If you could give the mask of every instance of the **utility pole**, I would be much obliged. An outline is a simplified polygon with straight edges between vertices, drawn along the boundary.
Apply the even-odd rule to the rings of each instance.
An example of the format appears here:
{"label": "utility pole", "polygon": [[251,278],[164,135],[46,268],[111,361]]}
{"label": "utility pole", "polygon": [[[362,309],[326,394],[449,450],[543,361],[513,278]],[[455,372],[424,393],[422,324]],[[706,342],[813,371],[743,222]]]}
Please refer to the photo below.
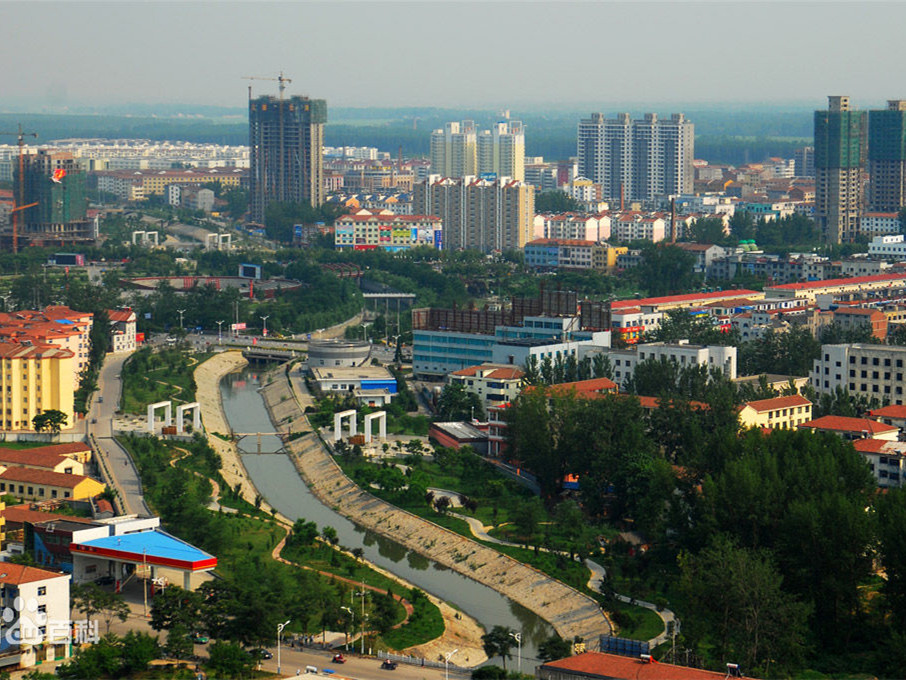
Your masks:
{"label": "utility pole", "polygon": [[177,311],[180,317],[180,326],[181,330],[184,330],[183,319],[183,315],[186,310],[184,309],[179,309],[175,310]]}
{"label": "utility pole", "polygon": [[222,326],[224,322],[223,320],[216,322],[218,326],[218,345],[222,345]]}
{"label": "utility pole", "polygon": [[519,674],[521,675],[521,645],[522,633],[509,633],[510,637],[514,638],[517,642],[518,648],[517,654]]}

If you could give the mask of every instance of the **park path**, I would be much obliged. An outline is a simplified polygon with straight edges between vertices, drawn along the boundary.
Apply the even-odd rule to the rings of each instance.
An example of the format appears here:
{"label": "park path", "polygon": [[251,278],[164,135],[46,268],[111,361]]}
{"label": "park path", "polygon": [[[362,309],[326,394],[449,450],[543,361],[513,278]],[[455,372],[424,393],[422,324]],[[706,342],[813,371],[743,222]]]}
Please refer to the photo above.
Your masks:
{"label": "park path", "polygon": [[[565,640],[579,636],[587,640],[596,640],[598,635],[611,633],[612,628],[598,603],[591,598],[535,569],[486,546],[443,528],[383,501],[364,491],[343,473],[317,435],[310,433],[286,443],[286,447],[302,477],[321,501],[362,526],[392,538],[406,547],[495,590],[533,611],[551,624]],[[262,392],[276,426],[284,432],[293,426],[298,431],[298,421],[308,423],[299,405],[295,391],[302,385],[280,373]]]}

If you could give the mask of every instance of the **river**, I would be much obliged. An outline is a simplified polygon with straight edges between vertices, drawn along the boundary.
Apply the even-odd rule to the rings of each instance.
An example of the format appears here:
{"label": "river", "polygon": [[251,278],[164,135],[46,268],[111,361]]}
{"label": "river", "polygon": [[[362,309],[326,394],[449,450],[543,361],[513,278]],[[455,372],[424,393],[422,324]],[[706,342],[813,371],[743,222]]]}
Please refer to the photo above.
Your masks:
{"label": "river", "polygon": [[[335,527],[341,545],[349,549],[362,547],[366,559],[459,608],[477,620],[489,631],[494,625],[504,625],[523,633],[523,671],[531,672],[533,663],[537,662],[537,645],[553,634],[553,628],[536,614],[489,588],[434,562],[394,541],[362,528],[326,506],[313,495],[301,478],[287,455],[280,453],[281,441],[273,435],[261,435],[261,450],[268,453],[257,454],[257,437],[249,437],[240,441],[243,462],[257,488],[270,505],[292,520],[300,518],[315,522],[319,527],[330,526]],[[227,375],[220,384],[224,411],[233,431],[245,433],[274,431],[259,393],[261,369],[251,366],[238,373]]]}

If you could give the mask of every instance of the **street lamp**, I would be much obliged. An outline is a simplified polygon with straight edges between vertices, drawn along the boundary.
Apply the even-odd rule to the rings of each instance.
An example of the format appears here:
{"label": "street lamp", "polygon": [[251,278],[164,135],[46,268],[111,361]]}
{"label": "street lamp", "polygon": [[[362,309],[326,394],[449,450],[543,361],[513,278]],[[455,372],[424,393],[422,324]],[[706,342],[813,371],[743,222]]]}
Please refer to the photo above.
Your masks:
{"label": "street lamp", "polygon": [[184,309],[179,309],[175,310],[179,313],[180,319],[180,326],[181,330],[184,330],[183,321],[183,315],[186,310]]}
{"label": "street lamp", "polygon": [[[352,619],[352,625],[354,629],[354,612],[350,607],[341,606],[340,609],[349,613]],[[348,634],[348,630],[347,628],[346,639],[346,643],[345,645],[347,652],[349,647]]]}
{"label": "street lamp", "polygon": [[266,315],[264,316],[260,316],[263,322],[263,337],[266,338],[267,336],[267,329],[266,322],[270,315]]}
{"label": "street lamp", "polygon": [[223,320],[216,322],[218,326],[218,345],[222,345],[222,326],[224,322]]}
{"label": "street lamp", "polygon": [[453,655],[455,655],[458,651],[458,649],[454,649],[454,650],[445,654],[444,653],[445,669],[445,680],[449,680],[448,675],[448,666],[449,662]]}
{"label": "street lamp", "polygon": [[290,622],[288,619],[287,621],[277,626],[277,672],[279,676],[281,669],[281,639],[282,633],[285,628]]}
{"label": "street lamp", "polygon": [[519,674],[521,675],[521,643],[522,633],[517,633],[512,632],[508,635],[513,638],[517,641],[518,648],[517,654]]}

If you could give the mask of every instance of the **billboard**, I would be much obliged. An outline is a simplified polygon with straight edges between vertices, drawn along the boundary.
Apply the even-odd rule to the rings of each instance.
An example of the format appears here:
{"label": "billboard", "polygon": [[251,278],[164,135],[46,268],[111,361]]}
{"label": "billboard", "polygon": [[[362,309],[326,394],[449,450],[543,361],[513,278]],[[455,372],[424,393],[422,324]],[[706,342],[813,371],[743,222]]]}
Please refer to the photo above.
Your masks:
{"label": "billboard", "polygon": [[247,326],[248,325],[244,322],[240,322],[242,323],[237,323],[231,324],[230,328],[235,331],[242,330],[246,330]]}
{"label": "billboard", "polygon": [[489,181],[496,181],[498,176],[496,172],[484,172],[479,174],[480,180]]}
{"label": "billboard", "polygon": [[238,276],[242,278],[246,278],[260,280],[262,277],[262,267],[259,265],[243,263],[239,265],[239,269]]}

